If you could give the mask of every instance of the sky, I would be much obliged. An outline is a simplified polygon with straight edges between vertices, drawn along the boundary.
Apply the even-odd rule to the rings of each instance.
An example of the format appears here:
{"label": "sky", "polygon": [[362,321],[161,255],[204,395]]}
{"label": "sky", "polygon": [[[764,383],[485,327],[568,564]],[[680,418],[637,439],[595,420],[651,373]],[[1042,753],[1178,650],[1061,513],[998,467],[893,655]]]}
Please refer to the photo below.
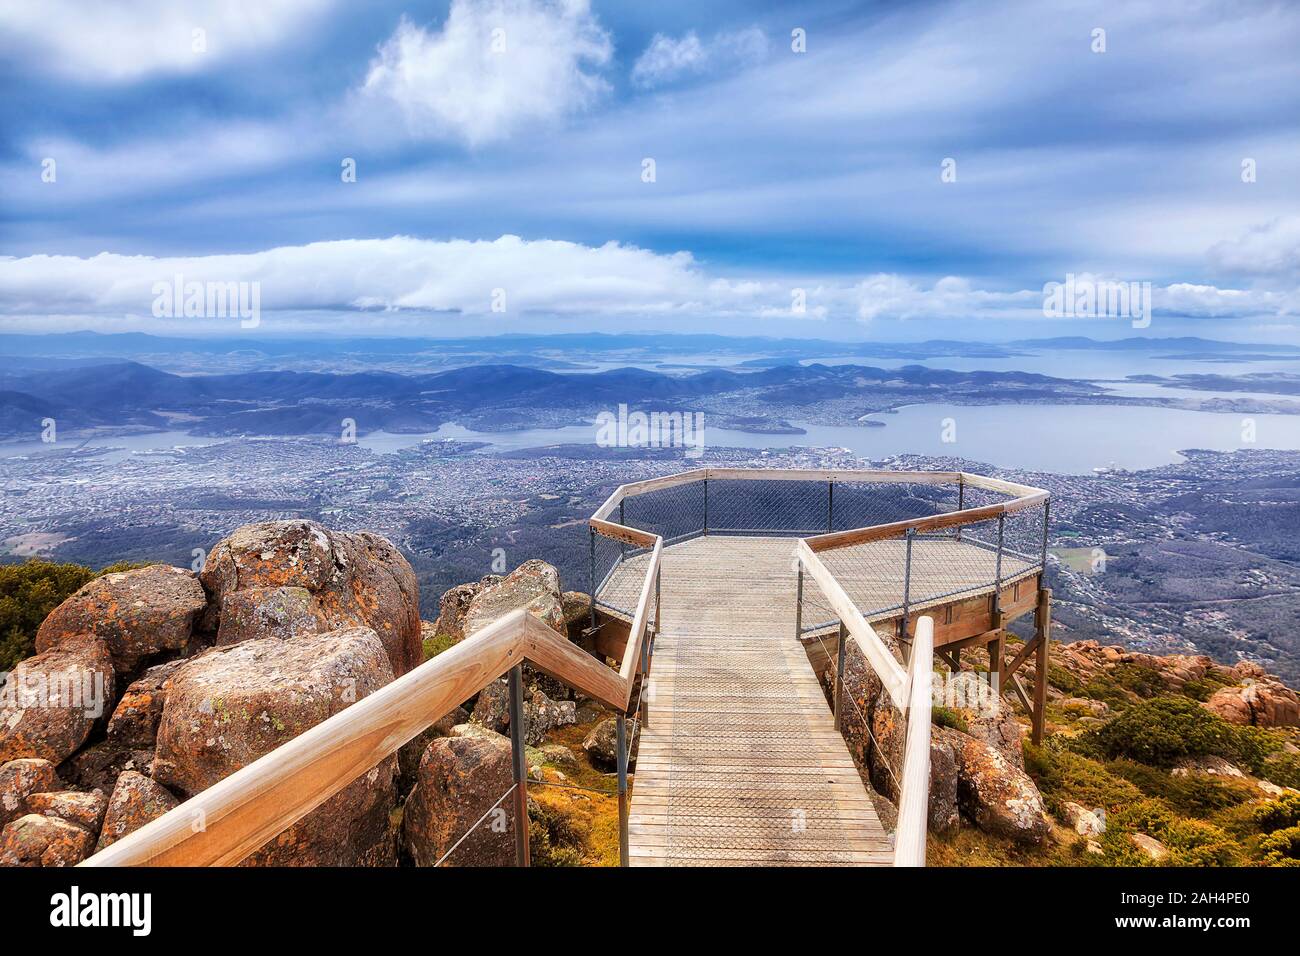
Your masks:
{"label": "sky", "polygon": [[[0,331],[144,331],[167,334],[476,335],[506,332],[657,330],[872,340],[1178,335],[1300,345],[1300,4],[1242,2],[675,2],[637,3],[590,0],[452,0],[448,3],[322,0],[139,0],[114,4],[47,0],[0,7],[0,156]],[[1046,289],[1071,275],[1077,284],[1123,283],[1149,310],[1045,309]],[[169,288],[206,290],[244,282],[259,321],[241,322],[209,298],[201,315],[168,315]]]}

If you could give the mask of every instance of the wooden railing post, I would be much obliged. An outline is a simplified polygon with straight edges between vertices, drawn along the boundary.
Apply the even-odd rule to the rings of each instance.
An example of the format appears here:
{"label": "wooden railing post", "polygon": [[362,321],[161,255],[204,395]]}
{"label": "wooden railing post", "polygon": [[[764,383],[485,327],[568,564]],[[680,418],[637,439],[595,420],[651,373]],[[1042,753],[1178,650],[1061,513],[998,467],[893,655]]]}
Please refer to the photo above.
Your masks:
{"label": "wooden railing post", "polygon": [[597,585],[596,578],[596,534],[595,529],[589,526],[589,548],[590,588],[589,592],[590,598],[590,627],[594,630],[596,626],[596,608],[597,598],[596,589]]}
{"label": "wooden railing post", "polygon": [[1044,730],[1048,680],[1051,621],[1051,589],[1040,587],[1038,605],[1036,612],[1036,634],[1038,641],[1036,649],[1034,699],[1031,741],[1036,746],[1041,745]]}
{"label": "wooden railing post", "polygon": [[508,682],[509,712],[514,790],[516,861],[517,866],[526,867],[530,865],[529,848],[529,822],[527,804],[527,791],[525,733],[524,725],[526,718],[523,705],[522,688],[522,665],[517,665],[509,671]]}
{"label": "wooden railing post", "polygon": [[802,612],[804,581],[804,571],[802,562],[796,559],[797,567],[797,584],[795,608],[795,637],[797,641],[802,636]]}
{"label": "wooden railing post", "polygon": [[629,828],[627,790],[628,747],[626,731],[626,717],[621,712],[616,719],[619,832],[620,867],[629,866]]}
{"label": "wooden railing post", "polygon": [[847,628],[841,619],[838,630],[837,666],[834,690],[834,726],[836,731],[840,731],[842,726],[842,699],[844,680],[847,638]]}
{"label": "wooden railing post", "polygon": [[926,847],[930,777],[930,752],[933,661],[933,619],[923,615],[916,623],[909,672],[907,723],[898,816],[895,834],[895,866],[924,866],[926,861]]}

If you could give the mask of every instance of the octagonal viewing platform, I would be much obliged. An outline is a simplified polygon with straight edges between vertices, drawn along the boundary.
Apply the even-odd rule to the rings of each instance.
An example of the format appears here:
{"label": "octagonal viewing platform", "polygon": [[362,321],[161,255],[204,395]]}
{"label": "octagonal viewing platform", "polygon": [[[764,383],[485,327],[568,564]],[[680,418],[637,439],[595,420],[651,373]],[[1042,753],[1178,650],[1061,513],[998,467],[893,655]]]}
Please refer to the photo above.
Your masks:
{"label": "octagonal viewing platform", "polygon": [[[626,840],[631,865],[867,865],[894,862],[897,850],[882,825],[840,731],[839,675],[834,680],[834,710],[822,688],[828,669],[843,660],[843,640],[855,641],[903,712],[919,662],[910,659],[919,620],[927,618],[925,643],[955,670],[965,647],[987,647],[994,686],[1016,694],[1041,732],[1043,701],[1031,698],[1015,671],[1032,658],[1045,667],[1048,598],[1042,587],[1049,496],[1038,489],[966,473],[702,469],[620,487],[591,520],[590,564],[595,650],[618,660],[644,628],[642,715]],[[1031,610],[1038,612],[1039,632],[1009,663],[1003,657],[1003,627]],[[928,706],[923,730],[928,754]],[[902,662],[887,649],[898,645]]]}

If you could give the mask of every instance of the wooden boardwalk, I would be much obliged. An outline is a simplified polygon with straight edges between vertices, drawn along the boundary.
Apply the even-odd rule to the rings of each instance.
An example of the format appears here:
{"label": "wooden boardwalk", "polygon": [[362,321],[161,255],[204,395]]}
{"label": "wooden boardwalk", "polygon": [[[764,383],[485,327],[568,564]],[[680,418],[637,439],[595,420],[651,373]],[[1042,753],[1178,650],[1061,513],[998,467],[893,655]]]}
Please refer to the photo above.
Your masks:
{"label": "wooden boardwalk", "polygon": [[[699,537],[664,550],[662,620],[652,667],[648,726],[642,728],[633,783],[629,827],[631,865],[888,865],[892,860],[892,846],[861,781],[803,648],[794,637],[795,575],[792,564],[794,538]],[[635,559],[619,570],[601,595],[617,594],[644,575]]]}

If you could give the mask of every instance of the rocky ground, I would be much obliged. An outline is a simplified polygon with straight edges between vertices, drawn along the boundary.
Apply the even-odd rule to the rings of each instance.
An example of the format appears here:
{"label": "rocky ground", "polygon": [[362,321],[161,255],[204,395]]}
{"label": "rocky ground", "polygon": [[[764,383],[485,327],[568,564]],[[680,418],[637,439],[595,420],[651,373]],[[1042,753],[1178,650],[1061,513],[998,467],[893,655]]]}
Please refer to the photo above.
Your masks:
{"label": "rocky ground", "polygon": [[[1053,647],[1049,670],[1047,735],[1041,747],[1028,743],[1028,720],[1005,698],[996,709],[935,706],[932,738],[929,860],[934,865],[1295,865],[1300,851],[1300,696],[1249,661],[1228,668],[1200,655],[1158,657],[1087,641]],[[844,732],[865,779],[875,790],[887,821],[897,800],[905,724],[854,645],[850,646],[844,687],[853,700],[845,709]],[[953,700],[979,702],[988,669],[969,651],[958,674],[942,667],[935,676]],[[1021,645],[1012,638],[1005,652],[1010,659]]]}
{"label": "rocky ground", "polygon": [[[580,636],[590,611],[586,595],[561,593],[556,569],[539,561],[446,592],[435,623],[420,621],[418,591],[410,566],[383,537],[332,532],[313,522],[289,521],[244,526],[217,545],[199,574],[157,564],[92,579],[47,615],[35,637],[35,653],[14,667],[0,693],[0,865],[63,866],[80,862],[515,608],[525,607],[562,633]],[[247,865],[507,865],[514,862],[513,820],[498,800],[512,784],[506,680],[497,680],[243,862]],[[617,861],[617,812],[612,769],[612,716],[545,675],[526,668],[525,735],[530,776],[531,837],[536,864],[607,864]]]}
{"label": "rocky ground", "polygon": [[[0,865],[58,866],[78,863],[517,607],[523,607],[580,645],[591,608],[587,595],[561,591],[556,570],[540,560],[445,591],[434,623],[419,620],[419,593],[410,566],[385,539],[297,520],[244,526],[216,546],[199,574],[159,565],[102,575],[50,611],[35,635],[35,652],[16,667],[0,690]],[[1294,864],[1300,856],[1300,712],[1300,696],[1255,664],[1218,665],[1206,657],[1145,655],[1088,641],[1053,647],[1049,677],[1048,736],[1040,748],[1025,742],[1026,721],[1005,699],[997,710],[935,707],[931,754],[930,857],[934,864]],[[507,684],[496,680],[245,861],[245,865],[512,865],[514,816],[502,798],[512,785]],[[534,865],[616,865],[618,855],[613,715],[546,675],[525,666],[524,734],[529,778],[530,841]],[[904,725],[852,644],[846,666],[845,736],[888,826],[897,800]],[[959,674],[937,673],[947,689],[978,690],[985,670],[970,651]]]}

